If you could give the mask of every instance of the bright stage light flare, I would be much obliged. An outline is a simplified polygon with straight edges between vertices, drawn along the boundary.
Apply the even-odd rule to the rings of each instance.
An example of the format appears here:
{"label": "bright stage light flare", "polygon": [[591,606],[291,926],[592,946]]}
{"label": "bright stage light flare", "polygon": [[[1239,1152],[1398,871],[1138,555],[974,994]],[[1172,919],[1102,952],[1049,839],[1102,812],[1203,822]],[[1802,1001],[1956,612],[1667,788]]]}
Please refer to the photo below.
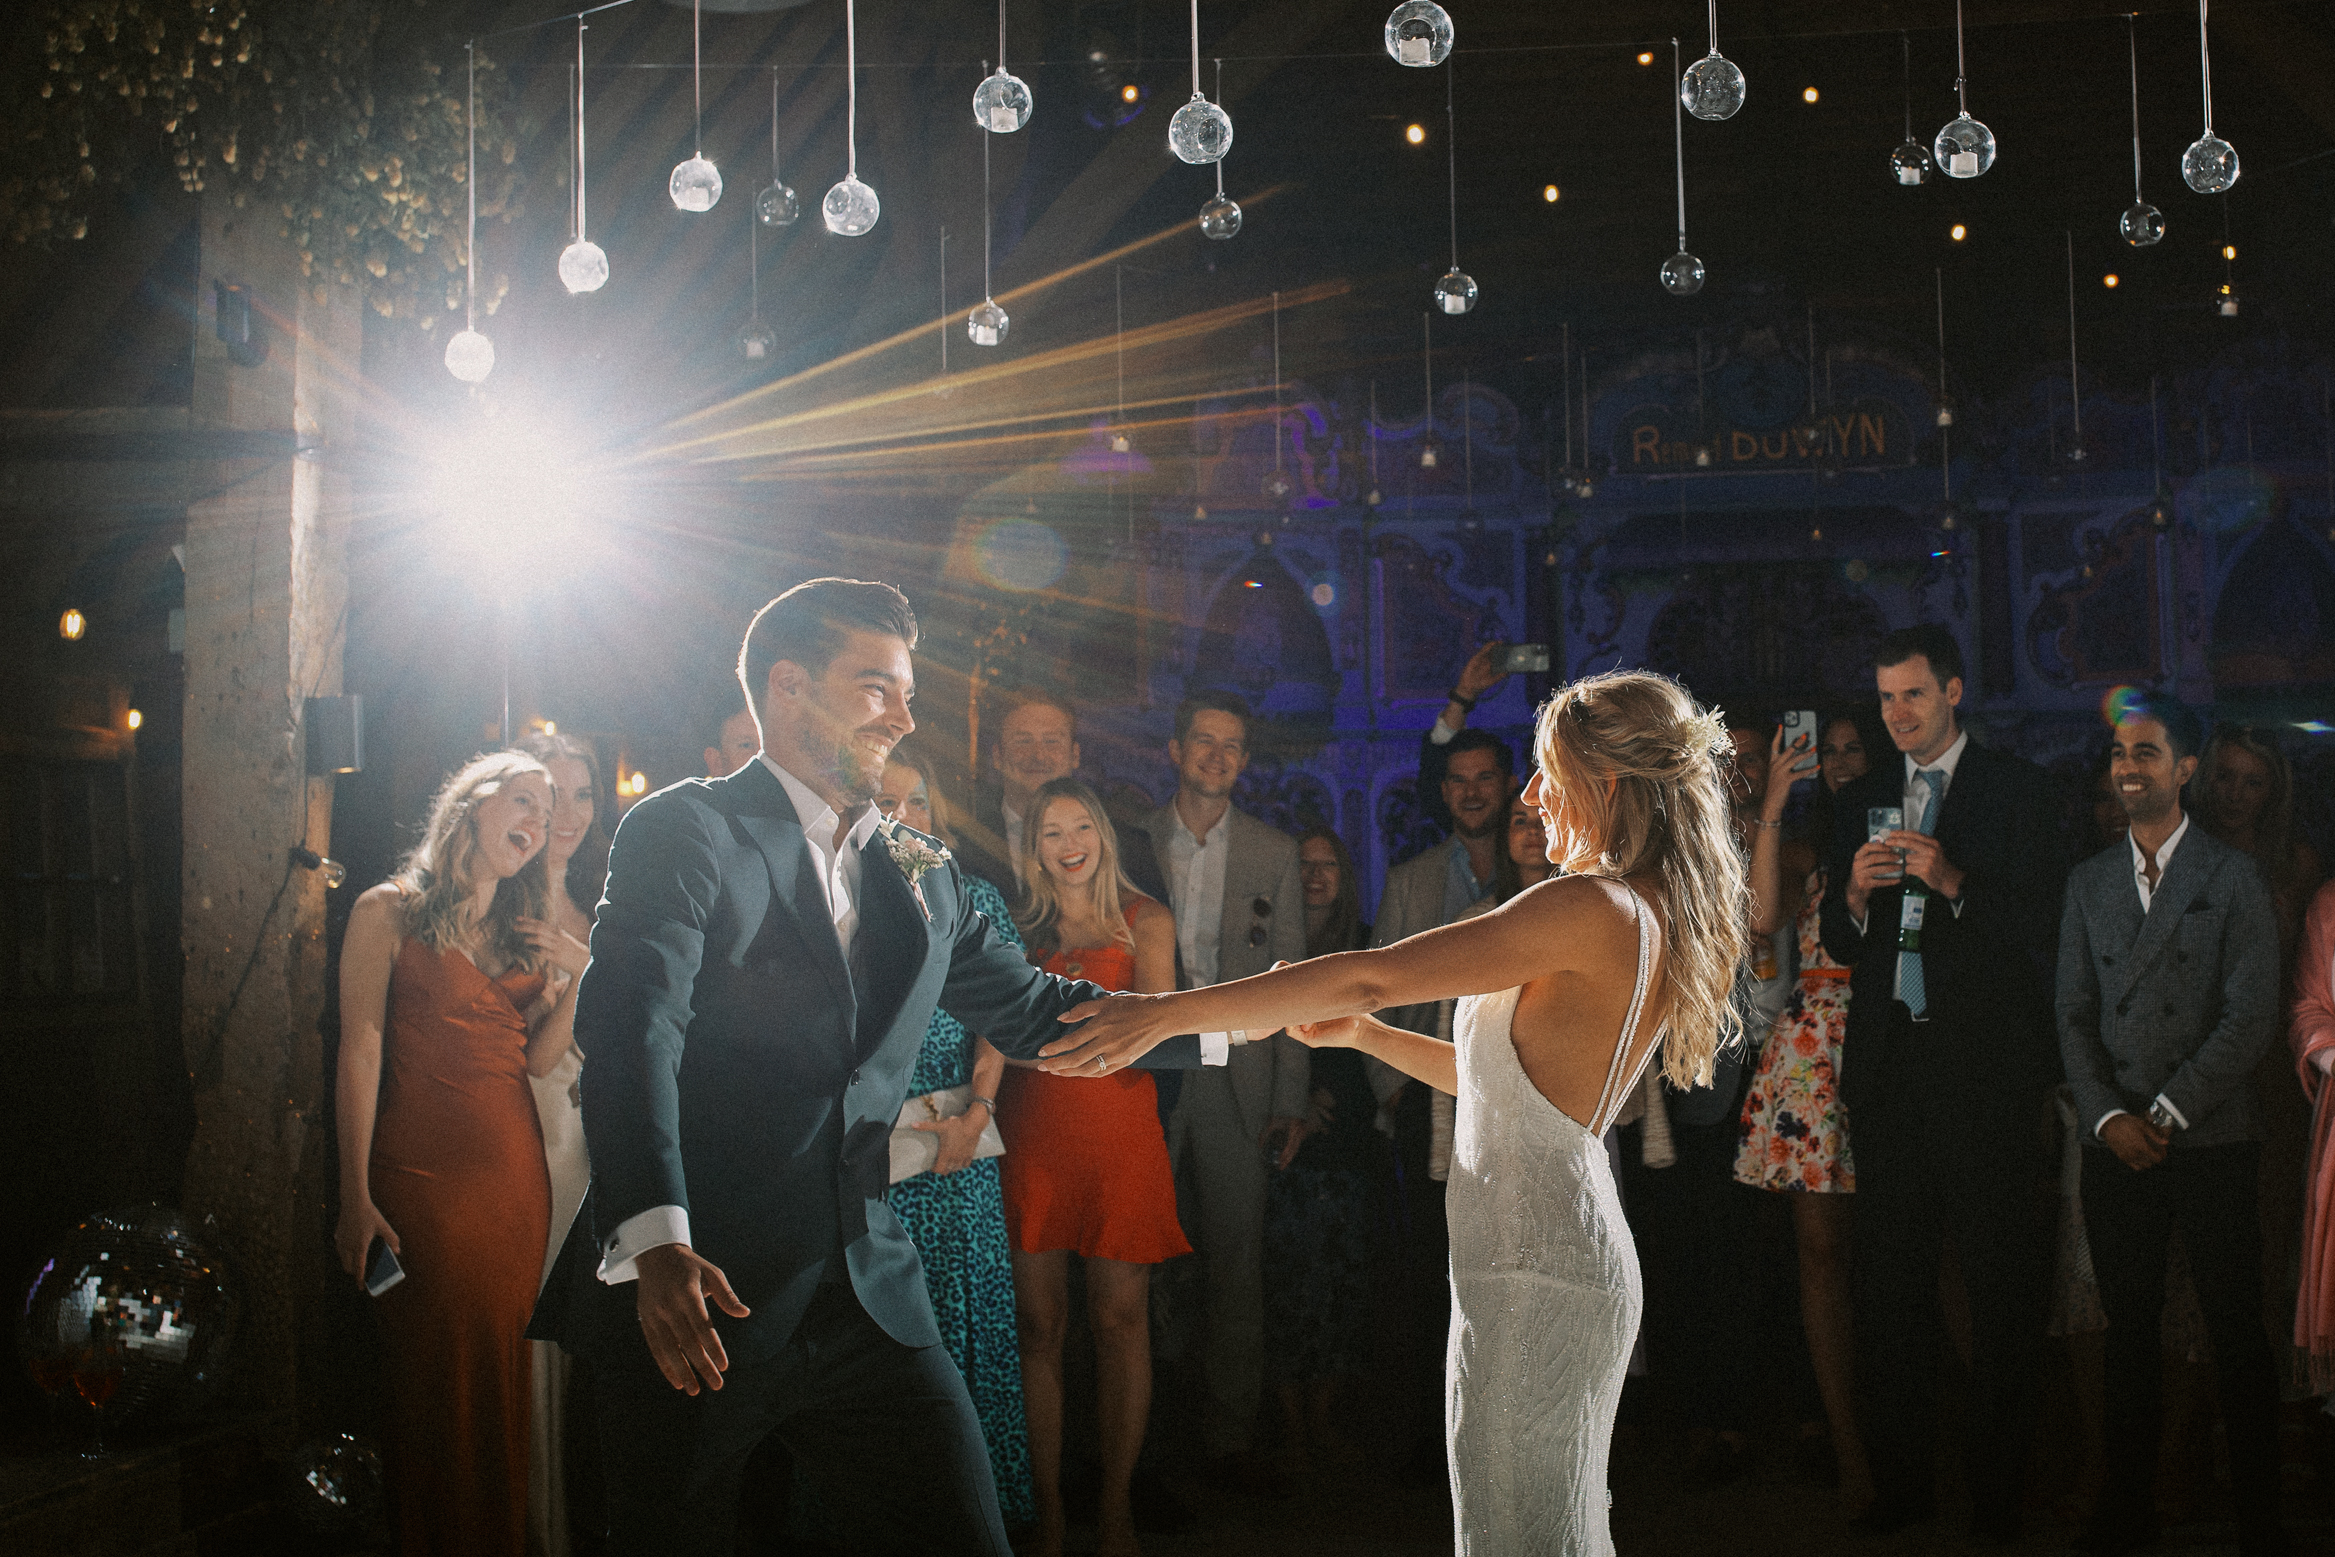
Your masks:
{"label": "bright stage light flare", "polygon": [[439,534],[457,562],[482,572],[496,593],[515,596],[574,567],[588,546],[591,503],[596,486],[576,452],[531,423],[506,417],[453,435],[428,455],[427,502],[437,517]]}

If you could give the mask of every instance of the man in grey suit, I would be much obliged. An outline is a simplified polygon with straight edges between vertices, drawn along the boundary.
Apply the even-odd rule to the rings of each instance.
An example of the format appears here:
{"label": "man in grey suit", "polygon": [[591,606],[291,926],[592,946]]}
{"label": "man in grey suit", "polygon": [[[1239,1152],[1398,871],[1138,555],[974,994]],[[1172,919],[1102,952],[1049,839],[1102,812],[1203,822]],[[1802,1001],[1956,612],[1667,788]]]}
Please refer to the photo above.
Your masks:
{"label": "man in grey suit", "polygon": [[[1268,1490],[1273,1480],[1250,1450],[1264,1382],[1263,1236],[1270,1157],[1285,1168],[1302,1141],[1310,1087],[1310,1052],[1285,1034],[1239,1046],[1206,1083],[1184,1088],[1169,1122],[1169,1138],[1186,1233],[1202,1259],[1206,1287],[1204,1441],[1217,1477],[1243,1490]],[[1181,984],[1193,988],[1241,978],[1305,956],[1303,896],[1295,841],[1232,807],[1232,789],[1248,761],[1249,708],[1235,695],[1203,693],[1184,700],[1167,750],[1180,775],[1174,799],[1149,817],[1147,831],[1168,878],[1177,930]]]}
{"label": "man in grey suit", "polygon": [[2279,948],[2271,899],[2250,858],[2191,825],[2179,795],[2198,765],[2199,721],[2178,701],[2146,699],[2127,707],[2112,733],[2110,782],[2131,823],[2129,837],[2075,868],[2067,888],[2057,980],[2057,1016],[2064,1064],[2088,1138],[2082,1170],[2083,1209],[2108,1328],[2106,1386],[2109,1482],[2083,1544],[2092,1553],[2115,1557],[2154,1539],[2151,1476],[2159,1444],[2161,1323],[2169,1235],[2181,1232],[2213,1345],[2244,1555],[2262,1557],[2285,1550],[2278,1526],[2277,1396],[2272,1354],[2262,1320],[2262,1248],[2256,1204],[2259,1124],[2251,1074],[2274,1037]]}

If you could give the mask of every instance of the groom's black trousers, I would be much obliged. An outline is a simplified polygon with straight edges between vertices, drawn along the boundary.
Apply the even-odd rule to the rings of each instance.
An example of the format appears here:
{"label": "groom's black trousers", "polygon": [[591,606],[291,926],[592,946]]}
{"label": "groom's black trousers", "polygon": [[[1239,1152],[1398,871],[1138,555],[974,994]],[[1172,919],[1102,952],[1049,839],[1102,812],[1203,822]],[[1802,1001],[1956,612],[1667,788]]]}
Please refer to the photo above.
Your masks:
{"label": "groom's black trousers", "polygon": [[980,1557],[1010,1557],[980,1424],[959,1370],[943,1346],[909,1348],[892,1339],[864,1310],[847,1285],[831,1284],[820,1287],[794,1334],[775,1355],[745,1365],[734,1357],[721,1389],[688,1396],[667,1384],[643,1346],[597,1373],[599,1424],[608,1484],[611,1553],[627,1557],[661,1557],[678,1551],[725,1557],[734,1549],[741,1475],[753,1450],[771,1433],[785,1442],[804,1478],[817,1484],[838,1529],[849,1530],[854,1553],[976,1554]]}

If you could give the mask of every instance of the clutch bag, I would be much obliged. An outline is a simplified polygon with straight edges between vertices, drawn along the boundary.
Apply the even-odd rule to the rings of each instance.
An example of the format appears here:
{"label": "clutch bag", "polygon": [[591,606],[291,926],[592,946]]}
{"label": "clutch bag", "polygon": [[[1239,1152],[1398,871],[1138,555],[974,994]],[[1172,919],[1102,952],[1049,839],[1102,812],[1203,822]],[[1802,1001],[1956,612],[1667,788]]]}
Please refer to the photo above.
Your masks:
{"label": "clutch bag", "polygon": [[[906,1099],[889,1138],[889,1182],[896,1184],[936,1166],[940,1142],[936,1134],[914,1128],[918,1124],[958,1117],[970,1109],[973,1089],[969,1083]],[[1006,1149],[993,1112],[980,1134],[975,1150],[975,1159],[1003,1156]]]}

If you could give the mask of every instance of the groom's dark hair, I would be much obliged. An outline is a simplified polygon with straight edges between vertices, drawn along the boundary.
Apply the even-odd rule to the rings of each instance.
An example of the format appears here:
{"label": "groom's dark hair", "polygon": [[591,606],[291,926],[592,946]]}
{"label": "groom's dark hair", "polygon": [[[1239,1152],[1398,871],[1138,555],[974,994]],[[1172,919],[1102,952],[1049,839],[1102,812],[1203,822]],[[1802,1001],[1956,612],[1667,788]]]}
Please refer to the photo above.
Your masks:
{"label": "groom's dark hair", "polygon": [[825,671],[851,631],[867,631],[898,637],[913,651],[918,639],[918,624],[907,599],[890,584],[839,578],[821,578],[804,582],[786,591],[759,609],[746,630],[738,664],[739,680],[758,721],[771,667],[783,659],[801,665],[815,677]]}

